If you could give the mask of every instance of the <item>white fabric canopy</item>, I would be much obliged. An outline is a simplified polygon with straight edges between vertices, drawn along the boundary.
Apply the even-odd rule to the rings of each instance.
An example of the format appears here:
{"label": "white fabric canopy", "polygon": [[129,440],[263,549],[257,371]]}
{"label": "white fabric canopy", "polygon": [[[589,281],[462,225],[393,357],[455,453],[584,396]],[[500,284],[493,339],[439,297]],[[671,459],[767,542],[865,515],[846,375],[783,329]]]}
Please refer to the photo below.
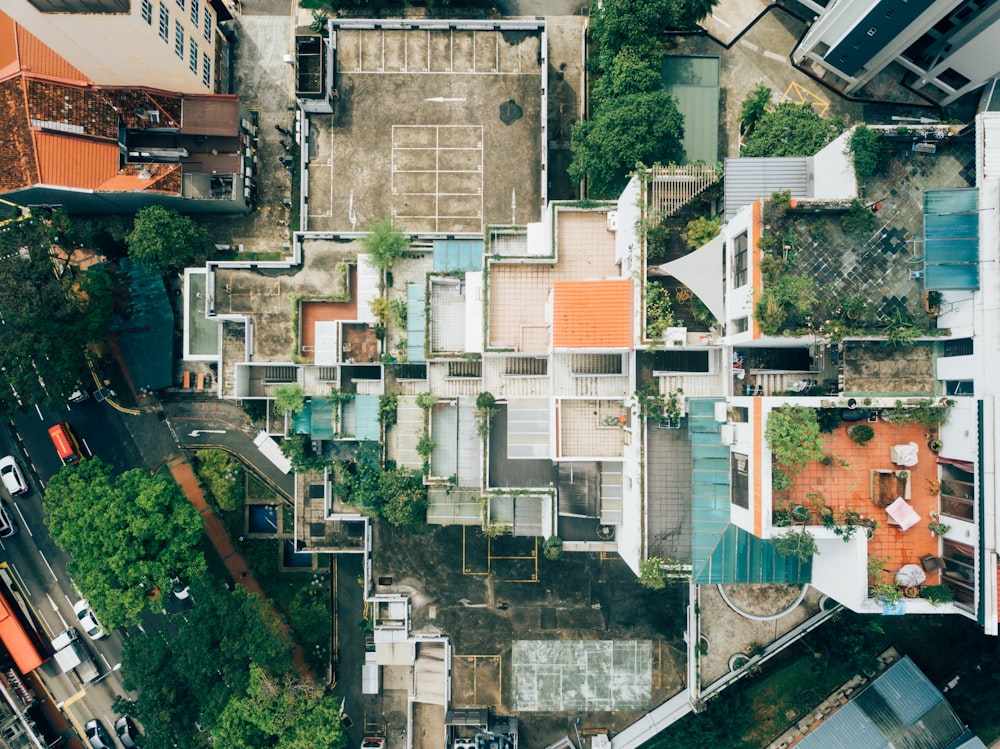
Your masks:
{"label": "white fabric canopy", "polygon": [[672,276],[689,288],[705,305],[719,322],[725,320],[723,260],[725,249],[725,237],[721,234],[700,248],[678,259],[649,269],[653,275],[668,275]]}

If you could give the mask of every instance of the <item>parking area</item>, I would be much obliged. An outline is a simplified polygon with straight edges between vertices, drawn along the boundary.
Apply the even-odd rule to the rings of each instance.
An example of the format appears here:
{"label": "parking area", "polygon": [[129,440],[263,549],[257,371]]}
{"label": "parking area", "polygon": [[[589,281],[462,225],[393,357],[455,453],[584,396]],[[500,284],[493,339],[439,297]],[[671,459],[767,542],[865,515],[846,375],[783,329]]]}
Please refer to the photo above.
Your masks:
{"label": "parking area", "polygon": [[546,73],[544,28],[532,22],[520,24],[439,22],[430,26],[408,21],[357,29],[346,21],[334,26],[338,97],[333,115],[310,116],[307,227],[313,231],[359,231],[373,221],[393,216],[409,233],[481,233],[487,223],[522,224],[539,220],[545,195],[545,157],[542,147]]}

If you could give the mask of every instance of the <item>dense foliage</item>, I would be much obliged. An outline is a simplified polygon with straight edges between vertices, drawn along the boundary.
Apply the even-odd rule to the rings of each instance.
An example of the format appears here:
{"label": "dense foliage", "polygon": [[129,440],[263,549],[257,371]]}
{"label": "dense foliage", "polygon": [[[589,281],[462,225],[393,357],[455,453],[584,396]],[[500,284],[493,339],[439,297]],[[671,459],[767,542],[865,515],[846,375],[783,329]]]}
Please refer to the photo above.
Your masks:
{"label": "dense foliage", "polygon": [[[177,746],[252,749],[259,747],[343,747],[345,743],[337,701],[323,697],[315,685],[305,684],[291,675],[291,644],[272,613],[259,598],[239,588],[231,592],[210,578],[191,586],[196,605],[181,616],[172,617],[170,633],[152,630],[134,632],[124,643],[122,678],[125,688],[138,693],[134,700],[118,698],[114,709],[131,714],[144,726],[146,749],[170,749]],[[281,684],[286,694],[279,700],[271,699],[266,684]],[[294,729],[288,727],[289,711],[301,713],[301,724]]]}
{"label": "dense foliage", "polygon": [[364,441],[359,444],[353,461],[339,461],[337,465],[337,483],[335,488],[342,501],[378,512],[385,521],[393,525],[413,528],[419,526],[425,518],[427,503],[427,493],[420,472],[402,467],[380,467],[380,444],[372,441]]}
{"label": "dense foliage", "polygon": [[821,459],[823,442],[815,410],[807,407],[786,405],[771,411],[768,415],[765,430],[766,441],[777,462],[784,470],[799,473],[808,461]]}
{"label": "dense foliage", "polygon": [[198,547],[203,533],[203,520],[171,477],[134,469],[113,478],[110,466],[94,457],[75,466],[66,467],[50,479],[42,501],[50,535],[72,558],[69,568],[81,593],[88,598],[98,617],[110,630],[125,624],[136,624],[146,610],[158,611],[163,607],[154,601],[161,591],[170,591],[174,576],[191,581],[205,571],[205,560]]}
{"label": "dense foliage", "polygon": [[237,510],[242,504],[244,496],[243,468],[237,461],[224,451],[219,449],[204,449],[196,452],[198,478],[206,485],[210,494],[220,509],[229,512]]}
{"label": "dense foliage", "polygon": [[372,264],[377,268],[383,271],[390,270],[396,261],[409,246],[409,240],[402,232],[401,228],[390,219],[374,222],[369,228],[369,233],[363,237],[362,244],[364,251],[370,255]]}
{"label": "dense foliage", "polygon": [[869,128],[863,123],[855,128],[849,139],[849,150],[851,154],[854,169],[859,186],[863,185],[879,167],[882,159],[886,151],[886,147],[880,132]]}
{"label": "dense foliage", "polygon": [[746,157],[790,157],[813,156],[843,132],[845,127],[842,119],[838,117],[822,118],[809,103],[801,104],[784,102],[760,115],[745,141],[740,155]]}
{"label": "dense foliage", "polygon": [[0,415],[8,419],[23,407],[38,403],[60,409],[79,382],[90,376],[87,370],[86,345],[102,338],[111,320],[111,278],[101,270],[79,272],[55,257],[53,240],[68,241],[62,225],[69,226],[64,214],[56,213],[51,223],[36,217],[8,224],[0,230],[0,324],[0,362],[4,383],[0,390]]}
{"label": "dense foliage", "polygon": [[129,258],[149,275],[164,275],[170,270],[189,265],[204,252],[210,241],[209,234],[191,219],[176,212],[159,206],[152,206],[141,209],[136,213],[132,232],[126,237]]}

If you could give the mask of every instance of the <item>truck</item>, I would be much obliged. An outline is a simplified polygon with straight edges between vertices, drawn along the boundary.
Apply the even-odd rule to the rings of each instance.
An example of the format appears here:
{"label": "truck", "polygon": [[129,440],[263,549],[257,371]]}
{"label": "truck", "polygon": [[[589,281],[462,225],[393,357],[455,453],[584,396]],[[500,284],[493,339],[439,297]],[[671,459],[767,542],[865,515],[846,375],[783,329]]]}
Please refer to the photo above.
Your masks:
{"label": "truck", "polygon": [[51,640],[54,653],[54,659],[64,674],[74,670],[82,682],[94,682],[99,676],[99,670],[93,658],[81,639],[78,632],[75,628],[68,628]]}

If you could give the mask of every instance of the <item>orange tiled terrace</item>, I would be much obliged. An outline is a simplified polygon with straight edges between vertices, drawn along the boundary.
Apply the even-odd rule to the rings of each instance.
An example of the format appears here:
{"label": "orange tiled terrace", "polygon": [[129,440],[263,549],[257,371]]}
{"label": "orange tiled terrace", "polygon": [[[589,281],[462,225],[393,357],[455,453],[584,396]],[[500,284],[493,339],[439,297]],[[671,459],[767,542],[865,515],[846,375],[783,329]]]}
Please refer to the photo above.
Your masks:
{"label": "orange tiled terrace", "polygon": [[[864,518],[874,519],[878,526],[868,544],[868,556],[889,558],[884,569],[894,572],[906,564],[920,564],[921,555],[939,555],[939,539],[928,530],[932,512],[938,512],[939,498],[934,485],[938,480],[938,467],[935,454],[928,446],[928,427],[914,423],[893,423],[881,421],[871,424],[876,435],[864,446],[854,443],[848,435],[849,423],[842,423],[832,433],[824,434],[824,455],[833,456],[833,461],[814,461],[807,464],[800,474],[790,474],[794,480],[791,489],[774,493],[774,507],[779,508],[800,502],[810,506],[806,496],[812,492],[822,495],[824,502],[840,521],[846,511],[856,511]],[[904,532],[888,524],[889,518],[885,509],[874,502],[871,495],[871,473],[872,469],[891,470],[906,470],[910,472],[910,505],[922,519]],[[894,465],[889,458],[892,446],[911,442],[918,444],[918,464],[907,467]],[[940,572],[927,572],[926,585],[940,584]],[[818,522],[814,513],[812,523]]]}

